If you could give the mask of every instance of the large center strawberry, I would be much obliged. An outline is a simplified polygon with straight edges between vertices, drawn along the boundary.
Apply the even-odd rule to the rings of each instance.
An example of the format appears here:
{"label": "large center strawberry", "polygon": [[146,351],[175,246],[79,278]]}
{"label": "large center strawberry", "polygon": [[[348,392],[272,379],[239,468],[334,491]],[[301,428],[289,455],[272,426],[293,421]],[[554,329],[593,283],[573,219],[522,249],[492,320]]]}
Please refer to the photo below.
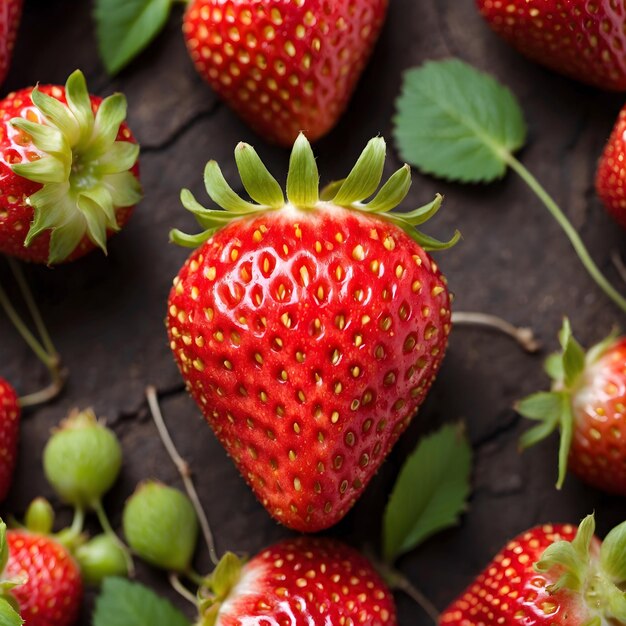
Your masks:
{"label": "large center strawberry", "polygon": [[[190,256],[176,279],[169,300],[168,328],[171,346],[190,391],[218,437],[263,504],[278,521],[298,530],[315,531],[335,524],[354,503],[420,405],[442,361],[450,328],[450,300],[443,276],[420,244],[392,221],[358,206],[347,189],[339,190],[331,202],[311,197],[310,206],[301,206],[306,180],[300,188],[294,178],[301,170],[293,155],[287,190],[291,201],[276,210],[255,210],[214,233]],[[381,191],[385,195],[408,172],[403,167]],[[206,178],[211,197],[225,199],[211,183],[211,163]],[[201,211],[187,198],[186,204],[202,219]],[[212,220],[226,214],[206,211]],[[245,184],[247,170],[238,160]],[[352,174],[343,185],[356,184]],[[439,201],[426,208],[432,213]],[[259,195],[247,185],[251,197]]]}

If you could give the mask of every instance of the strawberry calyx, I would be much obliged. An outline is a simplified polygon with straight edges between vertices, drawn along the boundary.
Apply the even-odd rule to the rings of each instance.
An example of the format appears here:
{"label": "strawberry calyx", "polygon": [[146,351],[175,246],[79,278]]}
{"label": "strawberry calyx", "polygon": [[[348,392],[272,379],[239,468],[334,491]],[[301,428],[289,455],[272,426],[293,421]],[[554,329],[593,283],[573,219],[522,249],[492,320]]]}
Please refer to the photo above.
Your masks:
{"label": "strawberry calyx", "polygon": [[406,164],[394,173],[380,189],[387,145],[381,136],[370,140],[348,176],[325,187],[320,194],[318,168],[309,142],[301,132],[292,148],[286,186],[287,200],[275,178],[271,175],[252,146],[242,142],[235,148],[235,159],[242,183],[252,202],[242,199],[228,184],[217,162],[208,161],[203,177],[208,195],[222,210],[208,209],[200,205],[188,189],[181,190],[181,201],[184,207],[191,212],[204,230],[197,235],[189,235],[175,229],[170,232],[170,240],[178,245],[195,248],[201,245],[218,230],[234,220],[246,218],[270,211],[284,210],[298,211],[304,214],[311,211],[330,211],[338,207],[374,215],[399,227],[427,251],[446,249],[454,245],[461,236],[457,230],[451,239],[445,242],[433,238],[415,229],[434,215],[440,207],[443,198],[439,193],[433,201],[411,212],[399,213],[391,212],[405,199],[411,185],[410,167]]}
{"label": "strawberry calyx", "polygon": [[533,568],[538,572],[549,576],[554,575],[555,582],[548,586],[547,590],[552,594],[565,590],[581,595],[592,617],[584,626],[598,626],[614,619],[619,623],[626,623],[626,593],[623,589],[626,582],[626,522],[619,525],[610,532],[602,543],[599,552],[599,559],[593,542],[595,527],[594,515],[589,515],[581,522],[575,538],[571,541],[558,541],[548,547]]}
{"label": "strawberry calyx", "polygon": [[131,169],[135,166],[139,153],[139,145],[126,141],[117,141],[117,135],[126,116],[126,98],[120,93],[112,95],[102,101],[95,114],[83,74],[78,69],[69,76],[65,86],[66,104],[34,87],[31,99],[40,116],[40,121],[33,121],[32,111],[24,111],[25,117],[12,118],[11,126],[28,136],[40,154],[39,160],[11,165],[13,173],[43,186],[26,200],[34,210],[34,218],[24,244],[28,247],[38,235],[48,230],[52,230],[48,263],[53,264],[66,260],[85,236],[106,253],[107,232],[119,230],[115,209],[135,205],[141,199],[141,188]]}
{"label": "strawberry calyx", "polygon": [[27,577],[24,575],[13,577],[6,577],[4,573],[9,559],[9,547],[6,535],[7,525],[0,519],[0,618],[4,609],[4,602],[7,602],[11,609],[15,611],[19,611],[19,605],[11,592],[14,588],[22,585],[27,582]]}
{"label": "strawberry calyx", "polygon": [[547,357],[544,367],[546,372],[552,380],[552,391],[535,393],[518,402],[515,408],[521,415],[539,423],[524,433],[520,440],[520,448],[526,449],[545,439],[556,430],[560,430],[559,466],[557,488],[562,487],[566,474],[568,457],[572,441],[574,427],[573,396],[584,381],[584,372],[603,355],[616,338],[615,331],[586,352],[573,336],[569,320],[565,318],[559,336],[561,350]]}
{"label": "strawberry calyx", "polygon": [[231,552],[226,552],[217,565],[215,569],[204,581],[198,592],[199,619],[196,626],[214,626],[216,622],[221,607],[241,578],[242,571],[245,561]]}

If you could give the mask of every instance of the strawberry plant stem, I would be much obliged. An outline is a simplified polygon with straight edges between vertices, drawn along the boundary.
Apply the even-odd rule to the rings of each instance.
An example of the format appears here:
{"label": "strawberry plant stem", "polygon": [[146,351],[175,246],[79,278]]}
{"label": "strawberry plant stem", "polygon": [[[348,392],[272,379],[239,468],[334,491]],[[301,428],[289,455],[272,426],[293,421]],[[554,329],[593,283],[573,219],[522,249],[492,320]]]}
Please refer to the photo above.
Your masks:
{"label": "strawberry plant stem", "polygon": [[95,500],[91,505],[105,534],[107,535],[119,546],[123,553],[126,560],[128,570],[128,574],[131,578],[134,576],[135,570],[134,562],[129,549],[123,541],[119,537],[111,525],[105,510],[100,500]]}
{"label": "strawberry plant stem", "polygon": [[568,238],[580,260],[590,275],[596,283],[604,292],[622,311],[626,313],[626,298],[617,291],[609,282],[601,272],[589,254],[581,238],[567,217],[553,199],[524,165],[509,153],[504,152],[503,157],[507,163],[526,183],[540,199],[563,230]]}
{"label": "strawberry plant stem", "polygon": [[22,295],[32,319],[34,323],[44,348],[51,357],[59,360],[59,356],[43,320],[41,314],[19,263],[13,259],[7,257],[7,261]]}
{"label": "strawberry plant stem", "polygon": [[626,265],[623,260],[621,256],[617,250],[613,250],[611,254],[611,259],[621,279],[626,283]]}
{"label": "strawberry plant stem", "polygon": [[152,385],[146,388],[146,396],[149,408],[154,421],[164,446],[177,469],[183,481],[187,493],[192,503],[197,514],[210,557],[214,565],[219,564],[219,558],[216,552],[214,538],[207,517],[200,500],[191,477],[191,470],[189,465],[179,454],[172,440],[166,425],[159,405],[157,391]]}
{"label": "strawberry plant stem", "polygon": [[180,579],[177,573],[173,572],[170,572],[168,578],[169,582],[172,587],[179,595],[192,604],[197,608],[198,604],[197,599],[183,584]]}
{"label": "strawberry plant stem", "polygon": [[418,604],[437,626],[439,623],[440,616],[438,610],[428,598],[419,590],[401,573],[389,565],[383,565],[379,564],[378,568],[381,572],[384,578],[392,589],[403,592]]}
{"label": "strawberry plant stem", "polygon": [[76,506],[72,523],[70,530],[73,533],[77,536],[83,531],[85,516],[85,512],[82,507]]}
{"label": "strawberry plant stem", "polygon": [[540,349],[541,345],[535,337],[531,328],[525,327],[517,327],[505,320],[494,315],[478,312],[469,312],[461,311],[452,313],[452,322],[453,326],[475,326],[482,327],[498,331],[512,338],[524,350],[529,353],[535,353]]}

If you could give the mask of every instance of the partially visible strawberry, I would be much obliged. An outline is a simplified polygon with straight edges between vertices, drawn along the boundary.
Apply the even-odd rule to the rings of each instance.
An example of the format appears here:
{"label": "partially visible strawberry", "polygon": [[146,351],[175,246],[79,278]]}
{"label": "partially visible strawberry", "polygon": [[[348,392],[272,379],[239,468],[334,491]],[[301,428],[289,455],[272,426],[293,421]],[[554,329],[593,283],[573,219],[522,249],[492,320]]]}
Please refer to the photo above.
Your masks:
{"label": "partially visible strawberry", "polygon": [[559,428],[561,432],[558,487],[562,485],[567,467],[584,481],[600,489],[626,496],[626,337],[617,338],[613,335],[590,349],[586,354],[573,337],[569,323],[566,319],[560,336],[562,352],[549,358],[546,368],[553,380],[552,391],[532,395],[520,402],[517,408],[523,416],[541,422],[525,434],[520,442],[524,448],[533,445]]}
{"label": "partially visible strawberry", "polygon": [[199,73],[226,102],[253,128],[267,139],[288,146],[292,144],[301,130],[313,141],[330,131],[345,109],[379,34],[386,15],[388,0],[304,0],[297,2],[282,0],[263,2],[256,0],[193,0],[186,10],[183,29],[189,52]]}
{"label": "partially visible strawberry", "polygon": [[597,193],[609,212],[622,227],[626,228],[626,107],[624,107],[618,117],[598,165],[595,182]]}
{"label": "partially visible strawberry", "polygon": [[572,525],[548,524],[530,529],[509,542],[494,558],[474,581],[441,615],[440,626],[489,626],[518,624],[526,626],[583,626],[593,624],[626,624],[626,601],[620,587],[626,582],[626,568],[623,557],[626,546],[626,522],[615,528],[602,543],[593,535],[595,526],[593,516],[589,516],[579,525],[578,532]]}
{"label": "partially visible strawberry", "polygon": [[104,99],[89,95],[82,72],[76,71],[69,78],[65,87],[50,85],[25,89],[11,94],[0,102],[0,252],[34,262],[52,264],[76,259],[98,246],[106,252],[107,237],[125,224],[134,206],[141,197],[137,161],[139,150],[129,129],[123,121],[126,114],[126,99],[119,93]]}
{"label": "partially visible strawberry", "polygon": [[409,191],[410,171],[407,165],[395,173],[368,205],[362,202],[376,192],[383,170],[386,149],[381,137],[370,142],[349,176],[318,198],[318,172],[310,146],[302,134],[294,146],[287,182],[287,200],[250,145],[239,144],[235,155],[245,188],[259,204],[246,203],[229,188],[215,162],[208,163],[205,175],[208,193],[225,211],[206,210],[185,190],[181,199],[207,231],[194,237],[174,231],[173,241],[197,247],[176,277],[170,296],[167,324],[172,349],[189,390],[222,443],[264,506],[279,522],[301,531],[317,531],[337,523],[356,501],[425,398],[442,361],[450,329],[450,299],[445,279],[426,251],[452,245],[440,243],[414,230],[439,208],[441,198],[411,213],[390,213]]}
{"label": "partially visible strawberry", "polygon": [[322,624],[342,625],[393,626],[397,623],[394,601],[391,593],[370,563],[355,550],[337,542],[325,539],[301,537],[279,543],[266,549],[244,564],[230,552],[224,557],[211,577],[209,588],[200,590],[200,615],[199,626],[241,626],[245,624]]}
{"label": "partially visible strawberry", "polygon": [[586,83],[608,90],[626,91],[626,7],[622,1],[610,0],[476,0],[479,9],[491,28],[526,56],[556,71]]}
{"label": "partially visible strawberry", "polygon": [[16,578],[23,576],[28,578],[23,585],[15,588],[11,592],[19,604],[20,611],[26,626],[70,626],[77,621],[83,590],[80,572],[76,563],[66,548],[50,537],[25,531],[9,530],[7,536],[9,551],[9,558],[4,574]]}
{"label": "partially visible strawberry", "polygon": [[0,3],[0,84],[3,83],[9,70],[12,55],[22,10],[23,0],[3,0]]}
{"label": "partially visible strawberry", "polygon": [[17,457],[20,419],[20,409],[16,392],[4,379],[0,378],[0,501],[5,499],[12,484]]}

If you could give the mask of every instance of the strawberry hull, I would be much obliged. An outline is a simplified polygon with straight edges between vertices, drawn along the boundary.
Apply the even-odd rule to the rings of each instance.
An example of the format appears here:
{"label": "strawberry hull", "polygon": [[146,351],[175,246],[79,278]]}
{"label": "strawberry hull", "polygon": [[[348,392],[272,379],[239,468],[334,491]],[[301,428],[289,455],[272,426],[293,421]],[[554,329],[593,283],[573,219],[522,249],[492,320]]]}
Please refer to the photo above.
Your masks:
{"label": "strawberry hull", "polygon": [[178,276],[169,298],[168,330],[171,346],[189,389],[215,433],[263,505],[275,519],[292,528],[312,533],[336,524],[353,505],[422,402],[441,364],[450,328],[450,302],[444,279],[428,254],[401,230],[380,220],[335,207],[306,212],[291,209],[233,223],[216,234],[191,255]]}

